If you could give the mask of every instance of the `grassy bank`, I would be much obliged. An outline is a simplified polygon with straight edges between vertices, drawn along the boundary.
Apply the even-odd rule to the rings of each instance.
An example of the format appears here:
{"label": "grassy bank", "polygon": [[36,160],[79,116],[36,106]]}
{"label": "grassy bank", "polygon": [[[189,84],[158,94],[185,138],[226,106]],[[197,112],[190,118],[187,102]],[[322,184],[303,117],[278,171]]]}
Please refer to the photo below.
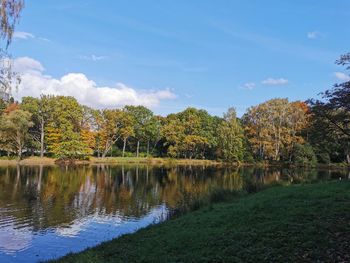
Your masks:
{"label": "grassy bank", "polygon": [[218,165],[223,164],[223,162],[211,160],[186,159],[177,159],[163,158],[159,158],[149,157],[151,158],[143,157],[115,157],[99,158],[94,157],[90,158],[90,163],[95,164],[103,163],[108,164],[135,164],[139,163],[148,164],[166,164],[189,165]]}
{"label": "grassy bank", "polygon": [[[177,159],[163,158],[129,157],[113,157],[101,158],[91,157],[89,160],[83,161],[78,160],[73,163],[78,164],[138,164],[152,164],[159,165],[167,164],[184,165],[221,165],[224,163],[218,161],[208,160],[186,159]],[[28,157],[23,159],[18,162],[18,160],[14,158],[10,158],[2,157],[0,160],[0,166],[17,165],[17,164],[24,165],[56,165],[56,159],[46,157],[42,158],[38,157]]]}
{"label": "grassy bank", "polygon": [[[230,163],[222,161],[216,160],[190,159],[174,159],[170,158],[150,157],[109,157],[103,158],[91,157],[87,160],[74,160],[73,162],[69,162],[66,164],[89,164],[93,165],[98,164],[104,164],[108,165],[119,164],[138,164],[161,165],[190,165],[197,166],[195,165],[204,166],[238,166],[237,163]],[[38,157],[27,157],[19,161],[15,158],[0,157],[0,166],[27,165],[57,165],[57,159],[53,158],[46,157],[42,158]],[[289,165],[282,163],[255,162],[253,163],[244,163],[238,164],[241,166],[251,166],[264,168],[269,167],[283,167],[296,168],[302,166]],[[332,163],[330,164],[321,164],[311,168],[328,169],[338,169],[341,170],[350,168],[346,163]],[[304,166],[309,168],[309,166]]]}
{"label": "grassy bank", "polygon": [[55,165],[55,163],[56,159],[52,158],[44,157],[45,158],[35,157],[31,157],[25,158],[19,161],[15,158],[11,158],[1,157],[0,160],[0,166],[11,166],[20,164],[21,165]]}
{"label": "grassy bank", "polygon": [[56,262],[306,262],[350,262],[350,256],[350,182],[345,181],[304,185],[297,185],[286,187],[273,187],[259,193],[213,205],[166,222],[162,224],[153,226],[105,243],[81,253],[68,255]]}

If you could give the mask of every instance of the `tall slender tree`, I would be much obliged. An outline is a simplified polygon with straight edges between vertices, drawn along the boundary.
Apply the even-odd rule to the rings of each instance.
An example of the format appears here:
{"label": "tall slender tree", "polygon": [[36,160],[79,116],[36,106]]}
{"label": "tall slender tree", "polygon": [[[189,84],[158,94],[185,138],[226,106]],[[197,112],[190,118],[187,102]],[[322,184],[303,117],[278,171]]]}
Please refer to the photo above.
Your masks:
{"label": "tall slender tree", "polygon": [[119,130],[121,127],[120,122],[118,122],[121,112],[120,110],[111,110],[107,109],[102,111],[101,128],[99,134],[100,141],[99,143],[101,147],[102,151],[102,157],[105,158],[110,150],[111,150],[114,144],[119,140],[121,135],[120,136]]}
{"label": "tall slender tree", "polygon": [[219,147],[222,153],[222,158],[227,161],[236,162],[240,162],[243,160],[244,152],[244,134],[243,129],[240,124],[236,116],[236,112],[234,108],[230,108],[224,116],[224,120],[220,125],[218,129],[218,135]]}
{"label": "tall slender tree", "polygon": [[129,113],[133,116],[134,120],[134,127],[136,142],[137,143],[136,150],[136,157],[139,157],[140,143],[141,141],[145,141],[147,138],[147,129],[149,124],[152,119],[153,115],[152,111],[143,106],[125,106],[124,111]]}
{"label": "tall slender tree", "polygon": [[46,129],[51,117],[51,114],[54,110],[52,104],[54,97],[47,96],[43,94],[40,98],[26,97],[22,98],[21,108],[31,113],[33,122],[34,124],[31,130],[31,133],[34,140],[40,142],[40,157],[43,158],[45,151],[45,137]]}
{"label": "tall slender tree", "polygon": [[126,156],[125,155],[126,146],[128,138],[135,135],[134,126],[135,121],[133,117],[129,112],[123,111],[122,110],[119,121],[120,125],[120,129],[119,131],[120,135],[123,140],[123,146],[122,153],[122,157]]}

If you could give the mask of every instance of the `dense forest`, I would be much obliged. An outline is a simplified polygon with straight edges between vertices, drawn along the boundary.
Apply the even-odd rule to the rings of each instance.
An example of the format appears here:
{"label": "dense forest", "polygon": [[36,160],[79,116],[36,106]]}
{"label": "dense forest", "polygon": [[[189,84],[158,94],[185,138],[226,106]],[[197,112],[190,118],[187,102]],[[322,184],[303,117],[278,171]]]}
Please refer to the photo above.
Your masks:
{"label": "dense forest", "polygon": [[[249,108],[241,118],[237,117],[234,107],[227,110],[223,117],[212,116],[202,109],[188,108],[181,112],[172,114],[165,117],[155,115],[151,110],[141,106],[126,106],[122,108],[97,110],[79,104],[74,97],[43,95],[39,98],[25,97],[19,102],[3,97],[0,101],[0,149],[2,155],[22,157],[34,155],[54,157],[60,159],[85,159],[91,156],[103,157],[112,156],[139,157],[152,156],[178,158],[223,160],[236,163],[262,161],[315,165],[317,163],[345,162],[350,163],[350,80],[336,85],[323,93],[320,99],[311,99],[307,101],[290,101],[284,98],[276,98]],[[349,69],[350,53],[342,56],[336,63]]]}

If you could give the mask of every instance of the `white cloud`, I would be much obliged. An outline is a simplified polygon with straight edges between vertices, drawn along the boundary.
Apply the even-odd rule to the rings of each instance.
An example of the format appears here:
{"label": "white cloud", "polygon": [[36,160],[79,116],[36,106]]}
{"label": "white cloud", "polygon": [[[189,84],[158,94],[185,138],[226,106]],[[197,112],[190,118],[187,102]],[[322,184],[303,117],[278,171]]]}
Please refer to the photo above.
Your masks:
{"label": "white cloud", "polygon": [[14,60],[14,71],[16,72],[23,73],[40,74],[45,70],[44,68],[39,61],[33,59],[28,57],[19,57]]}
{"label": "white cloud", "polygon": [[316,39],[324,36],[321,32],[317,31],[312,31],[307,33],[307,38],[312,39]]}
{"label": "white cloud", "polygon": [[342,72],[335,72],[334,74],[336,78],[342,81],[350,81],[350,76]]}
{"label": "white cloud", "polygon": [[46,42],[50,42],[50,40],[46,38],[42,37],[38,36],[40,37],[34,35],[34,34],[27,32],[20,31],[16,31],[15,33],[14,31],[13,38],[15,39],[22,40],[35,39]]}
{"label": "white cloud", "polygon": [[106,56],[99,56],[92,54],[93,55],[85,56],[79,56],[79,59],[86,60],[94,61],[94,62],[105,59],[108,57]]}
{"label": "white cloud", "polygon": [[16,40],[16,38],[19,39],[25,39],[34,38],[36,37],[32,34],[27,32],[17,31],[15,32],[14,32],[13,36]]}
{"label": "white cloud", "polygon": [[260,83],[267,85],[283,85],[288,84],[289,81],[287,79],[283,78],[268,78],[264,80]]}
{"label": "white cloud", "polygon": [[244,86],[241,86],[242,89],[251,90],[255,88],[256,84],[253,82],[249,82],[244,84],[242,85]]}
{"label": "white cloud", "polygon": [[22,80],[15,95],[16,99],[20,99],[24,96],[29,96],[38,97],[42,94],[62,95],[75,97],[79,102],[85,105],[97,108],[103,108],[120,107],[126,105],[143,105],[147,107],[157,107],[162,100],[175,99],[176,95],[169,89],[155,90],[137,90],[122,83],[117,83],[115,87],[99,86],[92,80],[88,79],[83,73],[69,73],[59,78],[55,78],[44,74],[44,68],[40,62],[28,57],[21,57],[14,60],[14,67],[21,75]]}
{"label": "white cloud", "polygon": [[32,245],[33,235],[28,227],[20,228],[15,225],[16,219],[9,217],[4,217],[8,223],[1,226],[0,231],[0,249],[2,253],[9,254],[15,254],[19,251],[23,251]]}
{"label": "white cloud", "polygon": [[46,42],[50,42],[50,40],[46,38],[42,37],[38,37],[38,39]]}

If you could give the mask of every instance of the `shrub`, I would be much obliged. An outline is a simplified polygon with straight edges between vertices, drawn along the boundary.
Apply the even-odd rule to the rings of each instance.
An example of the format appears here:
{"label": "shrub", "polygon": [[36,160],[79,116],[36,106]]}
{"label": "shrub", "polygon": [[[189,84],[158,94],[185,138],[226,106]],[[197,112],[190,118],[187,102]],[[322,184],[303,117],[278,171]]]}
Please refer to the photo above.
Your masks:
{"label": "shrub", "polygon": [[329,153],[328,153],[324,152],[326,153],[321,153],[317,154],[317,159],[319,163],[326,164],[330,164],[331,161]]}
{"label": "shrub", "polygon": [[294,164],[302,166],[315,166],[317,163],[317,158],[312,146],[308,144],[303,144],[305,145],[300,144],[296,144],[294,147],[293,156],[293,160]]}

